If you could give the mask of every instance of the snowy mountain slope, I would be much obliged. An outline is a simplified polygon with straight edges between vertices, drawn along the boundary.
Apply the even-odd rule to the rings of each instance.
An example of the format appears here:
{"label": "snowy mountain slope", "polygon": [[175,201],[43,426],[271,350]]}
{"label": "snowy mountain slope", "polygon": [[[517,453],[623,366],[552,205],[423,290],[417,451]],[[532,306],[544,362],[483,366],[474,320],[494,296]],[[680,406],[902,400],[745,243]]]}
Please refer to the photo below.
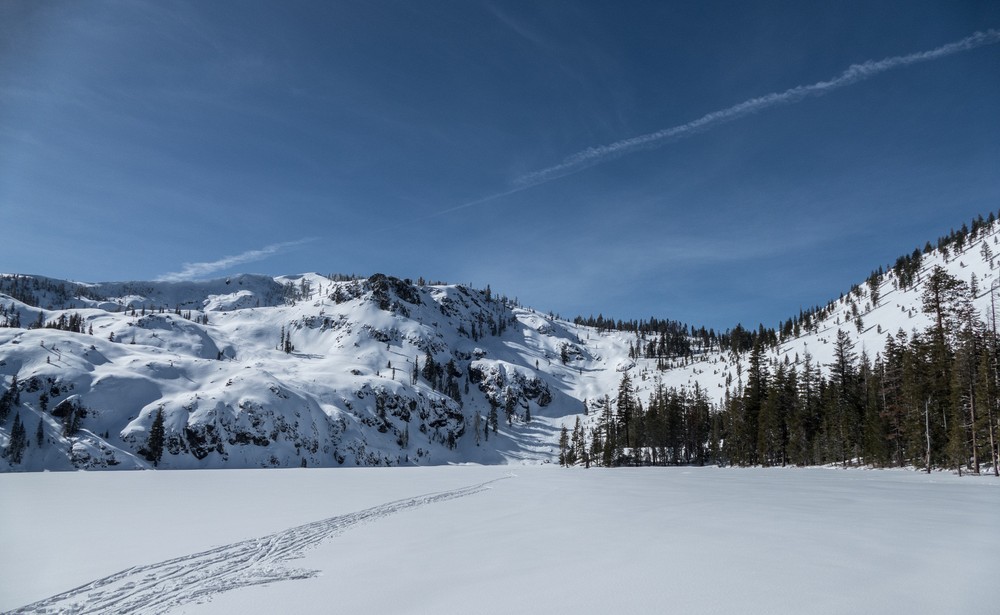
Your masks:
{"label": "snowy mountain slope", "polygon": [[[908,285],[892,265],[884,266],[884,274],[859,283],[839,298],[824,306],[825,311],[809,325],[780,337],[778,346],[766,353],[773,367],[785,362],[801,367],[808,354],[814,366],[824,369],[834,361],[834,344],[840,329],[849,335],[859,356],[864,352],[870,360],[885,350],[887,336],[896,336],[900,330],[912,338],[913,332],[923,332],[931,323],[930,317],[922,311],[922,299],[930,273],[939,266],[951,276],[977,289],[974,307],[986,322],[993,323],[994,298],[991,289],[1000,288],[1000,268],[994,253],[1000,253],[1000,223],[988,223],[958,245],[919,251],[919,262]],[[734,391],[741,379],[741,368],[746,368],[746,356],[729,352],[707,352],[693,362],[658,374],[664,384],[676,387],[693,387],[696,383],[718,402],[728,386]],[[648,392],[652,387],[647,383],[655,372],[655,361],[637,359],[637,369],[647,376],[646,382],[639,378],[639,390]],[[1000,310],[1000,292],[995,298]]]}
{"label": "snowy mountain slope", "polygon": [[[0,306],[8,327],[0,329],[0,370],[5,388],[17,389],[19,398],[3,424],[0,447],[6,451],[15,415],[30,434],[22,463],[0,460],[5,469],[150,468],[150,437],[157,414],[162,411],[164,440],[159,467],[192,468],[427,464],[459,462],[548,461],[563,419],[582,411],[582,398],[602,393],[617,385],[616,365],[625,349],[620,343],[586,343],[579,328],[461,286],[421,286],[386,276],[340,282],[315,274],[272,279],[250,276],[194,284],[144,283],[81,285],[43,278],[6,276]],[[496,418],[496,430],[488,429],[491,408]],[[26,323],[61,327],[25,328]],[[564,346],[571,360],[561,363]],[[430,356],[436,369],[426,369]]]}
{"label": "snowy mountain slope", "polygon": [[[553,460],[561,427],[594,420],[596,403],[609,394],[612,404],[623,373],[629,374],[640,399],[645,401],[658,383],[677,388],[698,387],[716,402],[741,385],[746,356],[716,349],[667,361],[629,357],[642,338],[635,333],[578,326],[463,286],[418,284],[378,274],[364,280],[304,274],[274,278],[250,274],[203,282],[146,282],[82,284],[35,276],[0,275],[0,369],[3,387],[19,394],[0,424],[0,451],[6,451],[17,419],[30,442],[20,463],[0,458],[0,469],[149,468],[156,451],[148,448],[158,413],[162,412],[163,444],[160,468],[208,468],[530,462]],[[959,244],[920,253],[919,267],[877,275],[784,332],[768,355],[770,362],[830,364],[838,330],[846,331],[870,358],[883,350],[887,335],[923,330],[930,322],[920,308],[925,282],[935,265],[979,289],[976,306],[982,314],[991,314],[991,288],[999,284],[992,251],[1000,251],[1000,226],[990,222]]]}

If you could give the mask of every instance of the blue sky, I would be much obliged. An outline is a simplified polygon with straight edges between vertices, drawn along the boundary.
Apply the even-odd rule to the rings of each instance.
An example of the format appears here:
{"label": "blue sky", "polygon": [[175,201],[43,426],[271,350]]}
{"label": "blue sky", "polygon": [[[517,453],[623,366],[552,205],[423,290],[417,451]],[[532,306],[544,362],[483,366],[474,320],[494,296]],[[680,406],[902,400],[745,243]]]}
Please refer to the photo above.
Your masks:
{"label": "blue sky", "polygon": [[[1000,2],[410,2],[4,1],[0,2],[0,215],[6,231],[0,246],[0,270],[88,281],[216,277],[234,273],[377,273],[486,285],[545,311],[626,318],[665,317],[717,328],[776,322],[837,295],[878,267],[982,213],[1000,210]],[[964,47],[913,59],[978,33],[986,34]],[[862,80],[842,77],[851,65],[866,66]],[[641,148],[626,140],[652,135]],[[733,107],[752,100],[747,114]]]}

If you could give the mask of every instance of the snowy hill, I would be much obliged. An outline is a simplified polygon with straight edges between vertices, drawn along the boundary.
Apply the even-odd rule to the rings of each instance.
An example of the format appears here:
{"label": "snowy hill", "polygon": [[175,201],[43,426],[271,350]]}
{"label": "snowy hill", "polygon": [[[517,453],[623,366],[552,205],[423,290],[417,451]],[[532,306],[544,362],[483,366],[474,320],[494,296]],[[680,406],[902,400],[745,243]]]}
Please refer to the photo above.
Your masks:
{"label": "snowy hill", "polygon": [[0,286],[0,370],[5,388],[18,395],[0,434],[0,448],[6,450],[16,417],[29,436],[21,463],[0,460],[5,470],[150,468],[150,439],[158,413],[162,413],[163,450],[158,467],[183,468],[432,464],[462,462],[549,461],[561,421],[582,411],[582,400],[614,388],[622,348],[613,341],[586,343],[582,329],[463,286],[421,285],[377,274],[365,280],[335,281],[318,273],[276,278],[245,276],[207,282],[80,284],[35,276],[3,276]]}
{"label": "snowy hill", "polygon": [[[865,281],[860,282],[836,299],[813,311],[812,317],[791,319],[777,331],[777,344],[766,353],[772,367],[782,363],[801,366],[808,354],[813,364],[822,368],[834,362],[834,346],[839,330],[850,335],[855,351],[872,359],[885,349],[887,336],[896,336],[900,330],[911,337],[914,332],[924,332],[931,323],[931,317],[922,311],[922,300],[930,274],[937,267],[976,290],[973,305],[983,320],[992,324],[994,296],[991,290],[1000,287],[1000,270],[994,254],[1000,253],[1000,223],[980,221],[971,232],[964,226],[964,231],[939,240],[940,248],[925,247],[879,268]],[[746,353],[726,352],[705,352],[688,364],[660,373],[664,384],[675,387],[693,387],[697,382],[717,402],[728,385],[733,390],[741,380],[741,370],[746,368]],[[638,360],[639,367],[648,377],[655,372],[652,361]],[[640,381],[639,390],[650,390]],[[963,237],[955,242],[956,235]]]}
{"label": "snowy hill", "polygon": [[[305,274],[273,278],[251,274],[200,282],[145,282],[82,284],[36,276],[0,276],[0,374],[11,410],[0,424],[0,450],[6,451],[16,425],[28,442],[20,462],[0,458],[0,470],[147,468],[202,468],[545,462],[555,459],[560,428],[577,420],[593,421],[597,401],[615,393],[623,373],[629,373],[639,398],[644,401],[658,383],[677,388],[697,386],[716,402],[742,382],[744,353],[707,346],[669,360],[646,358],[632,350],[648,342],[637,332],[582,327],[461,285],[422,284],[378,274],[364,280]],[[846,330],[870,357],[882,351],[887,335],[924,329],[930,322],[920,307],[927,275],[936,265],[979,289],[976,305],[982,314],[991,314],[991,288],[998,284],[992,252],[998,249],[998,224],[981,223],[959,241],[913,254],[851,289],[841,298],[785,324],[767,358],[772,362],[830,364],[838,330]]]}

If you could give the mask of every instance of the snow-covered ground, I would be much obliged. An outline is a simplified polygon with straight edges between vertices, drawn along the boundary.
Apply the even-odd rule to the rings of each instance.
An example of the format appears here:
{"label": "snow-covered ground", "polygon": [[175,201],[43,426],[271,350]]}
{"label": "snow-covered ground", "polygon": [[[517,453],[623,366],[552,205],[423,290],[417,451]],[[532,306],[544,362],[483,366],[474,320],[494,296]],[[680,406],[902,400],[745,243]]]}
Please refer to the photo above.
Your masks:
{"label": "snow-covered ground", "polygon": [[995,571],[1000,545],[1000,484],[992,478],[875,470],[667,468],[592,470],[537,467],[440,466],[412,468],[37,473],[0,475],[0,611],[62,612],[281,613],[369,612],[374,613],[663,612],[742,613],[998,613],[1000,590]]}

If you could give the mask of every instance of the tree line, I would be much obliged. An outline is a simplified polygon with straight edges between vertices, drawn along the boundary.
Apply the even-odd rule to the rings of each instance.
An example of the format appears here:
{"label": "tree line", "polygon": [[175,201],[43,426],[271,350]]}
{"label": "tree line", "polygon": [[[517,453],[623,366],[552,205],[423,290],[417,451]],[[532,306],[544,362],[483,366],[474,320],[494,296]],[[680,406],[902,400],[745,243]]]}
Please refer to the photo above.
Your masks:
{"label": "tree line", "polygon": [[746,466],[837,464],[883,467],[910,466],[979,473],[985,468],[1000,476],[998,437],[1000,433],[1000,344],[991,295],[991,310],[985,319],[972,302],[981,294],[974,277],[968,284],[935,267],[927,278],[921,306],[932,322],[925,330],[887,336],[885,350],[873,358],[858,352],[848,331],[838,330],[831,363],[819,366],[811,356],[777,359],[759,339],[751,350],[736,389],[728,390],[720,407],[713,408],[702,389],[676,389],[657,385],[644,407],[635,393],[628,374],[623,375],[614,404],[609,395],[594,404],[599,414],[588,434],[580,427],[560,440],[561,463],[603,466],[725,463]]}
{"label": "tree line", "polygon": [[833,358],[823,374],[807,355],[803,364],[769,364],[759,346],[750,353],[746,386],[726,398],[720,413],[724,440],[721,452],[727,462],[743,465],[801,465],[834,463],[876,466],[917,466],[925,469],[942,468],[979,473],[985,463],[998,475],[998,429],[1000,425],[1000,345],[993,310],[985,320],[972,302],[980,294],[974,276],[968,285],[937,266],[930,272],[922,297],[922,308],[932,322],[925,330],[887,336],[884,350],[873,358],[857,353],[849,333],[838,329]]}

